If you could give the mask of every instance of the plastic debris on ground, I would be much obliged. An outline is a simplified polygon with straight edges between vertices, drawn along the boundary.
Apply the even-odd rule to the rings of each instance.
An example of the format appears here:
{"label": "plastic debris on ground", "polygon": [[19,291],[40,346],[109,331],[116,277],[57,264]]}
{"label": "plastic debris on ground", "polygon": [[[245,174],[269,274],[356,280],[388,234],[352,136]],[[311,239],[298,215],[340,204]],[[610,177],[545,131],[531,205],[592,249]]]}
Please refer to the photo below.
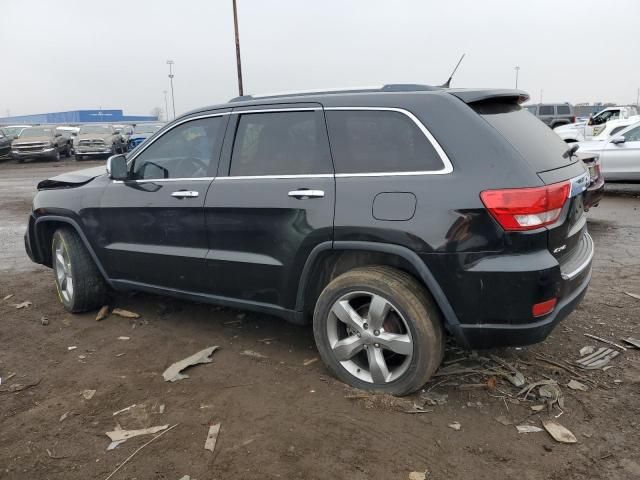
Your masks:
{"label": "plastic debris on ground", "polygon": [[543,429],[536,426],[528,425],[519,425],[515,427],[517,428],[518,433],[534,433],[541,432],[544,430]]}
{"label": "plastic debris on ground", "polygon": [[164,425],[160,426],[156,426],[143,429],[131,430],[123,430],[118,426],[112,431],[105,433],[110,438],[111,442],[107,449],[108,450],[112,450],[129,439],[135,437],[143,435],[153,434],[161,431],[167,429],[170,425]]}
{"label": "plastic debris on ground", "polygon": [[84,390],[81,394],[86,400],[90,400],[95,395],[96,391],[97,390]]}
{"label": "plastic debris on ground", "polygon": [[199,364],[210,363],[213,361],[210,357],[220,347],[216,346],[212,346],[204,349],[184,359],[174,363],[163,372],[163,377],[165,381],[174,382],[178,380],[189,378],[189,376],[181,373],[181,371],[191,366]]}
{"label": "plastic debris on ground", "polygon": [[258,359],[267,359],[268,357],[258,352],[250,350],[245,350],[241,352],[240,351],[240,355],[251,357]]}
{"label": "plastic debris on ground", "polygon": [[108,305],[104,305],[99,311],[95,319],[96,321],[100,321],[108,317],[109,315],[109,307]]}
{"label": "plastic debris on ground", "polygon": [[543,425],[546,431],[557,441],[561,443],[576,443],[577,441],[576,437],[567,429],[563,426],[554,421],[548,420],[543,420]]}
{"label": "plastic debris on ground", "polygon": [[613,350],[609,348],[602,347],[593,353],[577,360],[576,359],[576,364],[581,368],[590,370],[591,369],[598,369],[606,366],[609,362],[620,354],[620,352]]}
{"label": "plastic debris on ground", "polygon": [[575,380],[571,379],[567,385],[567,387],[573,390],[588,391],[589,388],[584,384]]}
{"label": "plastic debris on ground", "polygon": [[456,421],[448,425],[448,427],[453,429],[457,431],[458,431],[461,429],[461,425],[460,423]]}
{"label": "plastic debris on ground", "polygon": [[220,423],[210,426],[205,443],[204,448],[212,452],[214,451],[221,425]]}

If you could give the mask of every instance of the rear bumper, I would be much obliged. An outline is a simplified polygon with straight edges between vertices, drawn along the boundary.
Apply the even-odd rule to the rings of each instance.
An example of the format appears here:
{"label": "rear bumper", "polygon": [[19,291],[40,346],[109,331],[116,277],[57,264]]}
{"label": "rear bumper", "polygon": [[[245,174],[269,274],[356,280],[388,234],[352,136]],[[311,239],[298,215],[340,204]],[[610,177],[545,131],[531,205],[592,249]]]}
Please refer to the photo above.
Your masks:
{"label": "rear bumper", "polygon": [[[591,266],[594,253],[593,240],[583,228],[581,238],[570,254],[562,258],[561,263],[546,249],[517,254],[484,254],[479,258],[467,259],[460,255],[439,256],[442,262],[434,264],[433,257],[429,266],[441,287],[458,320],[455,324],[448,323],[447,327],[461,345],[468,348],[477,349],[528,345],[542,341],[558,323],[573,311],[585,294],[591,277]],[[541,317],[533,317],[533,305],[556,298],[557,303],[553,311]]]}
{"label": "rear bumper", "polygon": [[589,265],[578,286],[564,297],[558,304],[553,313],[538,321],[522,324],[494,324],[472,325],[460,325],[466,344],[469,348],[478,349],[529,345],[541,342],[548,336],[555,327],[559,323],[571,313],[581,301],[586,293],[591,277],[591,266]]}
{"label": "rear bumper", "polygon": [[584,193],[583,201],[585,209],[589,209],[593,207],[597,206],[604,196],[605,189],[604,187],[605,183],[604,178],[601,174],[597,181],[591,185],[589,187]]}

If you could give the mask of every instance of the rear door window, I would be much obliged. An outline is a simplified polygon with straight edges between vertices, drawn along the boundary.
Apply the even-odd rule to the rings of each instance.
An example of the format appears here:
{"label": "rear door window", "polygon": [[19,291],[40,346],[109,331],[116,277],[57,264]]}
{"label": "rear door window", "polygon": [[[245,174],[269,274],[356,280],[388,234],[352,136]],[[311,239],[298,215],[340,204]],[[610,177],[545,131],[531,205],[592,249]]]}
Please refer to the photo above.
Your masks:
{"label": "rear door window", "polygon": [[560,105],[556,107],[557,114],[560,115],[568,115],[570,114],[570,110],[569,106],[564,105]]}
{"label": "rear door window", "polygon": [[332,154],[337,173],[380,173],[436,171],[445,168],[442,160],[423,132],[413,120],[401,112],[377,110],[340,110],[326,112]]}
{"label": "rear door window", "polygon": [[539,105],[539,110],[538,114],[541,115],[553,115],[555,114],[554,110],[554,106],[550,105],[541,105],[540,107]]}
{"label": "rear door window", "polygon": [[565,166],[578,159],[569,156],[567,144],[550,128],[526,112],[526,110],[518,105],[502,103],[479,103],[471,105],[474,110],[502,135],[524,158],[537,172],[549,170]]}
{"label": "rear door window", "polygon": [[326,141],[326,130],[321,123],[318,111],[297,111],[295,112],[270,112],[250,114],[241,114],[237,126],[229,176],[292,175],[325,174],[334,173]]}

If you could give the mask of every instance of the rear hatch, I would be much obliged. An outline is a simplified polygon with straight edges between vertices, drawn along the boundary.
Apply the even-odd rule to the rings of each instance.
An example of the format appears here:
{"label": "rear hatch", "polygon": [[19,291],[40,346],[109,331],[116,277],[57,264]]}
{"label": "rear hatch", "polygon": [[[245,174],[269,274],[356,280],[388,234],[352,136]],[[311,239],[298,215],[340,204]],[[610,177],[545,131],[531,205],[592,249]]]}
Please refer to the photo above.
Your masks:
{"label": "rear hatch", "polygon": [[584,242],[590,242],[590,238],[586,234],[586,216],[583,202],[584,192],[589,184],[589,174],[581,161],[571,151],[569,146],[547,126],[519,105],[515,97],[511,102],[507,98],[496,101],[489,100],[471,104],[472,108],[504,137],[521,155],[547,186],[568,183],[567,196],[558,220],[548,225],[548,249],[560,262],[562,271],[572,268],[571,264],[577,260],[577,256],[583,256]]}

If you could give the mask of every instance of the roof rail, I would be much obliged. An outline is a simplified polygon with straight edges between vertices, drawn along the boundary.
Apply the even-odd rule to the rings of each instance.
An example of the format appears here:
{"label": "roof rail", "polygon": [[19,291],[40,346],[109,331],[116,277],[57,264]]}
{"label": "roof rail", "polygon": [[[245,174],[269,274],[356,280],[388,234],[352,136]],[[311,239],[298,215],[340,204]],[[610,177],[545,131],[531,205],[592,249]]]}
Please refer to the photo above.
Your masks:
{"label": "roof rail", "polygon": [[341,88],[333,89],[311,90],[306,90],[266,94],[244,95],[230,99],[229,102],[237,102],[244,101],[267,98],[276,98],[298,96],[308,96],[353,93],[382,92],[400,92],[423,91],[431,91],[442,90],[442,88],[434,86],[418,84],[388,84],[381,86]]}

